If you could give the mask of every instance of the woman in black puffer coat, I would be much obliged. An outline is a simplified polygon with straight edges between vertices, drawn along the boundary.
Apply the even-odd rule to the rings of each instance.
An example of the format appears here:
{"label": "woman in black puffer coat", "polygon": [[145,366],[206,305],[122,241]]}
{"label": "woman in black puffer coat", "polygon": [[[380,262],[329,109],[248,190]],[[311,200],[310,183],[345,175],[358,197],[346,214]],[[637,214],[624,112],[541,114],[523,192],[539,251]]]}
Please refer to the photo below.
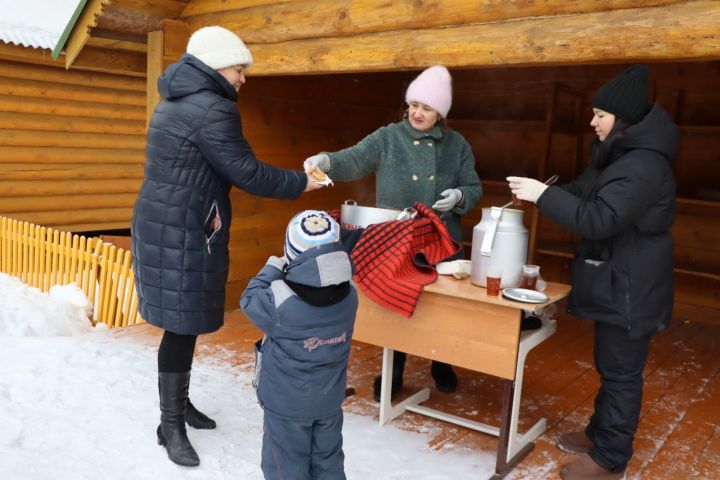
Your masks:
{"label": "woman in black puffer coat", "polygon": [[228,274],[228,245],[231,217],[230,189],[234,185],[251,194],[281,199],[295,199],[303,192],[321,187],[302,172],[276,168],[258,161],[243,135],[240,116],[237,108],[238,90],[245,81],[244,70],[252,64],[252,56],[238,36],[222,27],[205,27],[194,33],[189,41],[186,54],[176,63],[170,66],[158,82],[159,91],[164,99],[155,110],[148,129],[144,180],[135,205],[132,221],[132,244],[133,266],[141,316],[149,323],[165,330],[158,352],[158,362],[161,423],[157,430],[158,442],[164,445],[171,460],[181,465],[196,466],[200,461],[186,435],[185,422],[196,428],[215,428],[215,422],[197,410],[188,399],[189,380],[197,335],[214,332],[223,325],[226,281]]}
{"label": "woman in black puffer coat", "polygon": [[621,479],[632,454],[632,442],[637,429],[642,401],[643,374],[651,335],[666,328],[670,322],[673,305],[673,242],[669,231],[674,221],[676,184],[670,165],[678,144],[678,132],[672,120],[658,104],[647,106],[648,68],[637,64],[602,86],[593,99],[594,115],[591,123],[598,137],[593,147],[591,165],[577,180],[567,185],[547,187],[536,180],[509,176],[510,189],[521,199],[535,202],[542,214],[581,237],[572,268],[572,289],[567,310],[574,315],[595,320],[594,361],[602,382],[595,399],[595,411],[584,431],[565,433],[558,438],[558,446],[565,451],[582,455],[579,459],[564,466],[561,472],[562,479]]}

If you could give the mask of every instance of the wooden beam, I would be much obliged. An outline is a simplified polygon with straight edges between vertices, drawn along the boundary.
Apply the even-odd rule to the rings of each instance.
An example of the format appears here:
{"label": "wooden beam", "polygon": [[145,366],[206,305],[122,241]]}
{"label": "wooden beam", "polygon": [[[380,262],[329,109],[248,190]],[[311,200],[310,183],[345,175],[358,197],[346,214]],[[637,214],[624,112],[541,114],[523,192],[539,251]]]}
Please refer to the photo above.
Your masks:
{"label": "wooden beam", "polygon": [[[67,71],[63,69],[46,67],[16,62],[5,62],[0,60],[0,77],[21,79],[25,81],[30,80],[72,85],[76,87],[97,87],[126,90],[145,93],[145,83],[142,79],[98,73],[82,72],[75,70]],[[56,62],[52,67],[63,67],[60,62]]]}
{"label": "wooden beam", "polygon": [[183,21],[165,19],[161,24],[164,34],[163,51],[164,61],[163,59],[164,70],[170,64],[175,62],[185,53],[188,40],[191,32],[188,24]]}
{"label": "wooden beam", "polygon": [[102,14],[104,6],[110,4],[110,0],[89,0],[82,13],[77,21],[68,41],[65,52],[66,70],[71,67],[86,43],[90,35],[90,29],[97,25],[97,17]]}
{"label": "wooden beam", "polygon": [[62,66],[63,60],[53,61],[50,49],[40,49],[21,46],[0,41],[0,60],[35,64],[39,65]]}
{"label": "wooden beam", "polygon": [[115,164],[79,164],[35,163],[31,164],[4,164],[3,169],[0,173],[0,180],[19,181],[37,180],[52,181],[63,180],[74,181],[126,179],[142,179],[144,174],[142,165],[125,164],[121,165]]}
{"label": "wooden beam", "polygon": [[109,148],[101,146],[88,146],[55,148],[55,146],[4,146],[0,143],[0,164],[15,163],[47,163],[74,164],[78,163],[93,164],[102,163],[125,164],[144,164],[144,145],[132,149],[114,148]]}
{"label": "wooden beam", "polygon": [[196,15],[236,10],[261,5],[274,5],[288,3],[298,3],[304,0],[224,0],[220,1],[216,0],[190,0],[181,15],[184,18]]}
{"label": "wooden beam", "polygon": [[132,214],[132,207],[110,208],[94,208],[90,207],[82,209],[53,211],[49,212],[19,212],[14,214],[15,219],[60,230],[76,232],[88,230],[104,230],[128,228]]}
{"label": "wooden beam", "polygon": [[21,181],[13,180],[9,181],[5,180],[0,180],[0,189],[6,197],[19,196],[31,196],[62,195],[64,194],[71,195],[106,194],[117,193],[124,194],[137,192],[143,179],[141,178],[99,180],[76,182],[53,182],[42,180],[27,180]]}
{"label": "wooden beam", "polygon": [[90,36],[86,44],[89,47],[93,47],[114,50],[119,50],[143,53],[147,53],[147,44],[145,43],[118,40],[101,37]]}
{"label": "wooden beam", "polygon": [[141,135],[145,133],[142,123],[135,120],[114,119],[110,121],[98,121],[98,117],[88,116],[78,117],[30,113],[6,112],[0,111],[0,123],[3,129],[14,130],[27,130],[61,132],[122,134],[133,135]]}
{"label": "wooden beam", "polygon": [[301,39],[335,37],[404,30],[423,30],[436,27],[460,26],[481,23],[504,21],[535,17],[552,17],[635,8],[644,8],[688,2],[685,0],[578,0],[570,2],[529,2],[525,0],[492,0],[469,2],[465,0],[429,0],[416,2],[404,1],[389,2],[385,0],[304,0],[297,2],[254,6],[246,5],[235,10],[225,11],[227,3],[216,2],[222,10],[187,18],[193,31],[207,25],[219,24],[238,33],[246,43],[273,43]]}
{"label": "wooden beam", "polygon": [[140,77],[145,77],[146,73],[146,57],[144,53],[108,49],[104,48],[87,47],[77,56],[72,67],[92,71],[110,73]]}
{"label": "wooden beam", "polygon": [[161,99],[157,87],[157,81],[169,64],[175,62],[184,53],[189,35],[189,27],[185,22],[174,20],[163,20],[161,24],[162,30],[148,33],[147,78],[146,126],[148,125],[155,108]]}
{"label": "wooden beam", "polygon": [[83,88],[83,84],[75,86],[59,83],[30,80],[18,81],[12,78],[7,78],[0,76],[0,94],[5,95],[36,98],[51,102],[57,100],[67,100],[81,102],[96,102],[115,105],[143,106],[145,102],[145,93],[127,90],[104,88]]}
{"label": "wooden beam", "polygon": [[12,217],[12,212],[43,212],[59,210],[84,210],[90,208],[132,207],[137,197],[137,193],[130,193],[128,194],[112,194],[104,195],[100,194],[80,195],[37,196],[19,197],[0,197],[0,210],[5,215]]}
{"label": "wooden beam", "polygon": [[16,130],[0,129],[0,146],[14,147],[51,147],[56,149],[75,148],[94,148],[103,149],[111,146],[118,149],[133,150],[144,149],[146,144],[144,135],[108,134],[94,134],[90,135],[82,133],[37,131],[33,130]]}
{"label": "wooden beam", "polygon": [[147,41],[148,49],[147,53],[146,102],[146,129],[149,124],[150,119],[157,105],[162,100],[158,91],[157,82],[163,71],[163,42],[164,32],[160,30],[148,33]]}
{"label": "wooden beam", "polygon": [[117,8],[141,12],[147,15],[162,18],[175,18],[179,17],[187,5],[187,1],[179,0],[112,0],[112,4],[113,8]]}
{"label": "wooden beam", "polygon": [[98,27],[92,29],[91,38],[95,38],[100,37],[106,39],[111,39],[136,43],[146,43],[146,33],[138,34],[129,32],[110,30]]}
{"label": "wooden beam", "polygon": [[0,112],[24,113],[42,115],[53,115],[69,117],[99,117],[104,119],[125,120],[130,120],[142,123],[145,118],[145,110],[134,106],[83,101],[70,101],[58,99],[52,99],[0,94]]}
{"label": "wooden beam", "polygon": [[659,7],[556,17],[535,18],[458,27],[381,33],[339,38],[326,38],[285,42],[274,44],[250,44],[255,62],[248,73],[257,75],[271,75],[415,69],[441,63],[449,67],[479,67],[505,65],[559,65],[645,61],[690,60],[712,60],[720,58],[720,1],[699,1]]}

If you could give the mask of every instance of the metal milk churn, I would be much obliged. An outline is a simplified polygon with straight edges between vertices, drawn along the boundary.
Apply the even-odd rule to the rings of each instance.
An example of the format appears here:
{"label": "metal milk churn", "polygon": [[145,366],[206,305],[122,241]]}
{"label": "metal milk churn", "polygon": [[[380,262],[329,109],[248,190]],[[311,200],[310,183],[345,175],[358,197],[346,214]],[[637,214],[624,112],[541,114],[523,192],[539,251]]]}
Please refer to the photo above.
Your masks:
{"label": "metal milk churn", "polygon": [[485,287],[486,283],[487,269],[489,265],[499,265],[502,269],[500,288],[515,287],[521,285],[522,267],[526,262],[528,245],[528,232],[523,223],[523,210],[496,207],[482,208],[481,220],[473,229],[471,263],[471,283]]}

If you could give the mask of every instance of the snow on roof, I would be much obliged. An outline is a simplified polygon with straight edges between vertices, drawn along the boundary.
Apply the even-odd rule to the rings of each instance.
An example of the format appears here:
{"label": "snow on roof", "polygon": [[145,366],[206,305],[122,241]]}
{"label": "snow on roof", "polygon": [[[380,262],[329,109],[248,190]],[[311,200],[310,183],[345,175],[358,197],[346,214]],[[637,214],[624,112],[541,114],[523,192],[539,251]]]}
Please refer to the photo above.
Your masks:
{"label": "snow on roof", "polygon": [[0,0],[0,41],[29,47],[53,50],[71,19],[75,10],[82,0]]}

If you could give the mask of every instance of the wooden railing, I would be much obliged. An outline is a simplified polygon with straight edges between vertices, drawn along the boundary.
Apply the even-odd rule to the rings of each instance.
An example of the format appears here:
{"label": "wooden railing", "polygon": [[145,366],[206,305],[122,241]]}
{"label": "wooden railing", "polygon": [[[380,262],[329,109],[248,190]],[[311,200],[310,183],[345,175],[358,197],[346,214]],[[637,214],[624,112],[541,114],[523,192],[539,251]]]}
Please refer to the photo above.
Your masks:
{"label": "wooden railing", "polygon": [[130,252],[104,242],[98,237],[89,238],[0,216],[0,272],[16,277],[26,284],[47,293],[53,285],[64,285],[73,283],[81,289],[94,305],[92,323],[102,322],[111,327],[125,326],[143,322],[138,313],[137,297],[135,293]]}

